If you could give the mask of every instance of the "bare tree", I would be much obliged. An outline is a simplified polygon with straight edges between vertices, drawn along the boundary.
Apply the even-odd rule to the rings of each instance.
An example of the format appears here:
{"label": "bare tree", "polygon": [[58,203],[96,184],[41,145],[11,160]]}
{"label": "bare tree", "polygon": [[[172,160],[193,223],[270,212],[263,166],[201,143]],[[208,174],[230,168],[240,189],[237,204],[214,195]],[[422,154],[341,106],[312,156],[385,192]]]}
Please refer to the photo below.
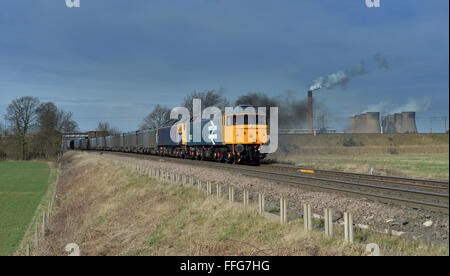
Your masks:
{"label": "bare tree", "polygon": [[165,123],[170,119],[170,114],[171,110],[158,104],[154,107],[152,112],[146,116],[143,120],[143,122],[140,126],[141,131],[142,130],[149,129],[153,129],[161,127]]}
{"label": "bare tree", "polygon": [[76,122],[72,118],[72,113],[59,110],[55,104],[50,102],[40,104],[36,111],[38,115],[37,122],[38,131],[37,134],[33,140],[34,147],[33,148],[33,154],[43,158],[48,158],[56,155],[60,152],[61,146],[61,134],[64,132],[73,132],[77,130],[78,126]]}
{"label": "bare tree", "polygon": [[26,156],[27,136],[32,128],[35,126],[37,118],[37,108],[39,105],[39,101],[36,97],[27,96],[14,100],[7,108],[7,113],[4,118],[11,124],[11,127],[20,144],[22,153],[22,159],[25,160]]}
{"label": "bare tree", "polygon": [[59,133],[68,132],[73,132],[78,129],[78,125],[72,118],[72,113],[63,111],[58,109],[55,104],[51,102],[46,102],[48,103],[43,103],[39,106],[37,110],[38,114],[38,118],[39,128],[40,132],[45,132],[54,131]]}
{"label": "bare tree", "polygon": [[188,109],[191,114],[193,114],[193,106],[192,108],[193,99],[201,99],[201,107],[203,111],[205,108],[214,106],[220,108],[218,109],[224,110],[225,107],[229,106],[229,101],[222,95],[225,93],[223,89],[219,89],[219,91],[213,90],[206,91],[200,92],[195,91],[186,96],[183,101],[182,105]]}
{"label": "bare tree", "polygon": [[100,136],[105,136],[118,134],[121,132],[116,128],[111,127],[109,123],[107,122],[99,122],[98,127],[97,125],[96,131],[102,133]]}

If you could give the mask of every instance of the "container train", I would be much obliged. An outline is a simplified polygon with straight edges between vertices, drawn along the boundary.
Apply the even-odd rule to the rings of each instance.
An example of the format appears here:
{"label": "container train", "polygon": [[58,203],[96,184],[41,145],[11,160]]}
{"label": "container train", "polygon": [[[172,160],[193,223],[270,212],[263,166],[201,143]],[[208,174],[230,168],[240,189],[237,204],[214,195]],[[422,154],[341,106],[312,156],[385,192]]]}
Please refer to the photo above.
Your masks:
{"label": "container train", "polygon": [[[68,140],[65,141],[65,147],[74,150],[89,150],[123,152],[149,154],[199,160],[207,160],[230,163],[244,163],[259,164],[267,155],[261,152],[261,147],[268,142],[268,126],[266,122],[265,114],[244,112],[221,115],[221,120],[190,120],[186,122],[170,121],[158,128],[136,131],[103,137]],[[193,139],[195,129],[202,129],[201,139]],[[176,133],[171,135],[171,129],[174,129]],[[205,136],[205,130],[209,133]]]}

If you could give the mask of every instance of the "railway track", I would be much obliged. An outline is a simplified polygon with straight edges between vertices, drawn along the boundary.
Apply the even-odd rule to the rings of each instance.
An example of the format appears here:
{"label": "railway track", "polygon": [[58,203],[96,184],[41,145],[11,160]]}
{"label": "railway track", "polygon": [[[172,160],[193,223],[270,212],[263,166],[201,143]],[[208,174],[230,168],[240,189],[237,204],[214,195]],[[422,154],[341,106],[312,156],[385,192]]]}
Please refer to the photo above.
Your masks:
{"label": "railway track", "polygon": [[281,184],[299,186],[311,189],[343,194],[367,198],[380,202],[401,205],[407,205],[414,208],[432,210],[449,214],[449,201],[448,182],[419,179],[412,179],[395,177],[377,176],[320,170],[314,170],[302,168],[288,167],[265,165],[259,167],[251,166],[226,164],[206,161],[198,161],[186,159],[180,159],[131,153],[122,153],[114,152],[111,154],[130,156],[136,158],[152,160],[163,160],[167,162],[200,166],[225,170],[249,176],[273,181]]}
{"label": "railway track", "polygon": [[427,191],[434,191],[448,193],[449,191],[449,182],[437,180],[408,178],[391,176],[374,175],[346,172],[326,170],[320,170],[308,168],[289,166],[269,165],[275,170],[306,175],[311,175],[335,179],[377,184],[399,187],[419,189]]}

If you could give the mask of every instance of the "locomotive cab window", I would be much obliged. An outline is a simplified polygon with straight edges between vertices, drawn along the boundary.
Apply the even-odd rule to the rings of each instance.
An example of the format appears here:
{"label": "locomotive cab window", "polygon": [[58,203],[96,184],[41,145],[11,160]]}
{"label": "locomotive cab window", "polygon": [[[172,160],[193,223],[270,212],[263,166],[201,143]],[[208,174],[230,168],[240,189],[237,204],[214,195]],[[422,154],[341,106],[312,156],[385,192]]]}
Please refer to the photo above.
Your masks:
{"label": "locomotive cab window", "polygon": [[[260,115],[254,114],[244,114],[240,115],[233,115],[233,125],[249,125],[247,124],[253,125],[257,125],[260,123],[265,124],[265,115],[258,114]],[[229,125],[228,122],[228,118],[232,118],[231,117],[230,115],[227,119],[227,125]]]}

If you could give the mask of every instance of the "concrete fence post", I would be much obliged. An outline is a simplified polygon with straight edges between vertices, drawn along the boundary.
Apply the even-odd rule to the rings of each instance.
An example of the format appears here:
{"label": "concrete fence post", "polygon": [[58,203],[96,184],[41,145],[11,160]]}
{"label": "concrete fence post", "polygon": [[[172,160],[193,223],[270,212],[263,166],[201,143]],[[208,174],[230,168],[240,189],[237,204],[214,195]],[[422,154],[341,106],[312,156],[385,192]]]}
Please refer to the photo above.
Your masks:
{"label": "concrete fence post", "polygon": [[353,234],[353,216],[351,213],[345,212],[344,213],[344,229],[345,241],[352,243],[353,243],[354,239]]}
{"label": "concrete fence post", "polygon": [[248,190],[245,189],[243,193],[243,197],[244,205],[245,208],[248,207],[249,203],[249,195]]}
{"label": "concrete fence post", "polygon": [[312,229],[312,221],[311,212],[311,208],[310,204],[304,204],[304,228],[305,232],[311,231]]}
{"label": "concrete fence post", "polygon": [[26,250],[26,256],[30,256],[30,244],[27,243]]}
{"label": "concrete fence post", "polygon": [[279,210],[280,214],[280,224],[282,225],[284,222],[283,213],[284,215],[283,206],[283,197],[280,197],[280,206]]}
{"label": "concrete fence post", "polygon": [[324,211],[325,232],[325,237],[332,237],[333,235],[333,229],[332,214],[332,210],[329,208],[325,208]]}
{"label": "concrete fence post", "polygon": [[42,221],[42,233],[44,237],[45,235],[45,230],[46,218],[45,211],[43,212]]}
{"label": "concrete fence post", "polygon": [[265,200],[264,196],[265,197],[263,193],[258,193],[259,213],[262,214],[264,212],[265,208]]}
{"label": "concrete fence post", "polygon": [[218,198],[220,198],[222,194],[222,188],[220,183],[216,184],[217,199]]}
{"label": "concrete fence post", "polygon": [[201,180],[197,180],[197,186],[198,190],[201,190],[202,188],[202,184]]}
{"label": "concrete fence post", "polygon": [[37,218],[36,220],[35,225],[35,248],[37,248],[38,244],[39,234],[38,227],[39,227]]}
{"label": "concrete fence post", "polygon": [[280,197],[280,224],[284,224],[287,223],[287,202],[285,198],[284,197]]}
{"label": "concrete fence post", "polygon": [[229,187],[229,201],[232,202],[234,201],[234,188],[230,186]]}

